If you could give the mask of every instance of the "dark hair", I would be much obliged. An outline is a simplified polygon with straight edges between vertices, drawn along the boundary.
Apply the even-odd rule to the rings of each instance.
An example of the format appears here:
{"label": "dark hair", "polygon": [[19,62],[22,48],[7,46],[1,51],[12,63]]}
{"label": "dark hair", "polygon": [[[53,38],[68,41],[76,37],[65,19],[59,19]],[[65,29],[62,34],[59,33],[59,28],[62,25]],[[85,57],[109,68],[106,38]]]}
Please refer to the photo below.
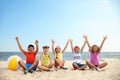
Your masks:
{"label": "dark hair", "polygon": [[98,49],[97,52],[100,52],[100,48],[96,45],[94,45],[91,47],[91,51],[94,52],[93,49],[95,47],[99,48]]}
{"label": "dark hair", "polygon": [[58,48],[55,48],[55,52],[57,49]]}
{"label": "dark hair", "polygon": [[33,47],[33,51],[34,50],[34,46],[31,44],[27,46],[29,47],[27,48]]}
{"label": "dark hair", "polygon": [[43,49],[49,48],[49,46],[43,46]]}

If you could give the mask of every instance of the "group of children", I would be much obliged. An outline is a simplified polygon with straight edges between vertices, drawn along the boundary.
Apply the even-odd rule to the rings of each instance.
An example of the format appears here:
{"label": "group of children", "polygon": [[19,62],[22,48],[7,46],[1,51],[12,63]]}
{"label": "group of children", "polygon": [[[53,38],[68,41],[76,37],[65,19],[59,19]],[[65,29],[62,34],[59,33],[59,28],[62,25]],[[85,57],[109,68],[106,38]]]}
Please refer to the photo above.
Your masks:
{"label": "group of children", "polygon": [[[22,48],[20,43],[18,37],[16,37],[16,40],[19,48],[24,55],[25,55],[26,59],[26,63],[25,64],[22,60],[18,62],[21,67],[23,68],[24,74],[27,74],[29,71],[29,73],[33,73],[34,70],[35,72],[38,67],[39,70],[50,71],[53,66],[56,71],[60,69],[62,69],[66,70],[68,69],[64,67],[65,61],[64,59],[63,61],[63,55],[69,43],[71,44],[71,48],[73,55],[73,57],[74,61],[72,65],[73,65],[74,70],[86,70],[84,69],[88,66],[90,69],[95,70],[99,70],[107,65],[107,63],[105,62],[101,64],[99,63],[100,61],[100,52],[104,43],[107,38],[107,36],[104,37],[102,42],[100,46],[95,45],[91,46],[90,45],[86,35],[83,36],[83,37],[85,40],[83,45],[81,49],[79,48],[81,47],[77,46],[73,47],[73,42],[70,38],[67,42],[64,48],[63,49],[62,51],[60,46],[58,46],[54,48],[54,44],[55,42],[54,40],[50,41],[52,42],[52,52],[54,56],[54,61],[52,61],[52,59],[49,53],[49,46],[43,46],[43,53],[41,53],[40,58],[41,65],[37,65],[39,64],[39,62],[36,58],[37,52],[38,54],[39,48],[38,43],[39,43],[37,39],[35,42],[36,46],[36,50],[34,50],[34,46],[30,44],[29,46],[28,44],[28,50],[26,51]],[[81,52],[83,52],[83,50],[86,44],[88,45],[90,54],[90,61],[86,61],[86,64],[82,64],[82,59]]]}

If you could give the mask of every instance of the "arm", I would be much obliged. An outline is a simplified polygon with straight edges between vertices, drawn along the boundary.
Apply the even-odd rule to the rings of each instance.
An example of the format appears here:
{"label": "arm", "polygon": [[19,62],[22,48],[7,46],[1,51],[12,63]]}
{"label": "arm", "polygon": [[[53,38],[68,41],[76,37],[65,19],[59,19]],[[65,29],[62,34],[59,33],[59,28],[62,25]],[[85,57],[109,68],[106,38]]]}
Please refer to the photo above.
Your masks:
{"label": "arm", "polygon": [[39,46],[38,45],[39,41],[37,40],[35,41],[36,47],[35,53],[37,54],[39,50]]}
{"label": "arm", "polygon": [[50,55],[49,54],[50,63],[52,63],[52,59]]}
{"label": "arm", "polygon": [[63,50],[62,49],[62,53],[64,53],[68,45],[70,40],[68,40]]}
{"label": "arm", "polygon": [[25,51],[22,47],[19,41],[19,39],[20,38],[16,37],[16,41],[18,45],[18,46],[22,53],[26,52]]}
{"label": "arm", "polygon": [[42,57],[42,53],[40,56],[41,64],[41,66],[44,66],[43,58]]}
{"label": "arm", "polygon": [[54,44],[55,42],[52,38],[52,52],[55,56]]}
{"label": "arm", "polygon": [[83,52],[83,50],[86,44],[86,41],[84,41],[84,43],[81,49],[81,52]]}
{"label": "arm", "polygon": [[103,40],[100,46],[100,52],[104,43],[107,38],[107,36],[104,36]]}
{"label": "arm", "polygon": [[83,37],[86,41],[87,44],[89,48],[90,51],[91,47],[86,35],[83,35]]}
{"label": "arm", "polygon": [[72,53],[74,53],[73,42],[73,40],[70,40],[71,46]]}

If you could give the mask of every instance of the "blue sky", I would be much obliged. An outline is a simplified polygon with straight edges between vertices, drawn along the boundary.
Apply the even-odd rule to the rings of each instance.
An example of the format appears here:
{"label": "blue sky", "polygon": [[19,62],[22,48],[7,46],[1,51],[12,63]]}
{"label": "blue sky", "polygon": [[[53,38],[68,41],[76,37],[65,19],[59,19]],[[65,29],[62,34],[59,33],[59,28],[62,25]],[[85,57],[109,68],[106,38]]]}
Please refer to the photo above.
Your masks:
{"label": "blue sky", "polygon": [[[91,44],[95,44],[99,45],[102,40],[104,35],[108,35],[108,38],[105,43],[103,47],[102,51],[120,51],[119,40],[120,42],[120,1],[118,0],[0,0],[0,51],[19,51],[18,47],[15,40],[15,37],[18,36],[22,45],[25,50],[29,44],[34,44],[34,42],[37,38],[39,41],[40,51],[42,51],[42,47],[43,45],[47,45],[51,46],[51,41],[52,37],[56,41],[55,45],[59,45],[63,48],[67,40],[67,39],[72,38],[74,42],[73,44],[76,45],[82,46],[84,40],[82,37],[83,33],[84,34],[88,35],[88,38]],[[88,51],[88,47],[86,46],[84,51]],[[70,51],[70,47],[68,47],[66,51]]]}

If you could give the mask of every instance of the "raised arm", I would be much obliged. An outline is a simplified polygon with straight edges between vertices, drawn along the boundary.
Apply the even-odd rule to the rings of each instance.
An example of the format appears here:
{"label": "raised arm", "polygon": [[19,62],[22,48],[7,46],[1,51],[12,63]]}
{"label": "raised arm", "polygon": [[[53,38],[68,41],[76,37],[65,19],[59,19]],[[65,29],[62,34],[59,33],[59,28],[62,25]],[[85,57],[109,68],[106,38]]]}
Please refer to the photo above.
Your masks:
{"label": "raised arm", "polygon": [[25,51],[22,47],[19,41],[19,39],[20,38],[16,37],[16,41],[21,52],[24,53]]}
{"label": "raised arm", "polygon": [[73,42],[73,40],[70,40],[71,46],[72,53],[74,53]]}
{"label": "raised arm", "polygon": [[52,38],[52,52],[55,56],[54,44],[55,42]]}
{"label": "raised arm", "polygon": [[64,53],[69,43],[70,39],[69,39],[66,44],[63,50],[62,49],[62,53]]}
{"label": "raised arm", "polygon": [[103,41],[101,43],[100,48],[100,52],[102,48],[104,43],[107,38],[107,36],[104,36]]}
{"label": "raised arm", "polygon": [[86,35],[83,35],[83,37],[86,41],[87,44],[89,48],[90,51],[91,47]]}
{"label": "raised arm", "polygon": [[84,41],[84,43],[81,49],[81,52],[83,52],[83,50],[86,44],[86,41]]}
{"label": "raised arm", "polygon": [[38,45],[39,41],[37,40],[35,41],[36,47],[35,53],[37,54],[39,50],[39,46]]}

